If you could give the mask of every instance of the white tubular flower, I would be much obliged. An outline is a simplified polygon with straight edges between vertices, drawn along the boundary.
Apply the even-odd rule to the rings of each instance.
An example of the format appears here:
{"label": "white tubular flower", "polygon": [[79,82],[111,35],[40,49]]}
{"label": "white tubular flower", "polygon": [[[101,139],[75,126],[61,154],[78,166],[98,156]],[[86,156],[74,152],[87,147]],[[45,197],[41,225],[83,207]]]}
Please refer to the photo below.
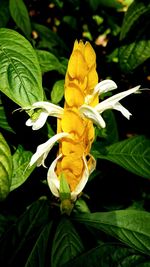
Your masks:
{"label": "white tubular flower", "polygon": [[48,141],[38,146],[36,152],[31,158],[29,165],[31,167],[32,165],[36,163],[38,165],[36,166],[41,166],[46,167],[44,163],[45,160],[48,154],[56,142],[61,139],[65,137],[69,137],[69,133],[68,133],[62,132],[64,133],[59,133],[50,138]]}
{"label": "white tubular flower", "polygon": [[[59,197],[60,185],[60,181],[58,177],[55,172],[55,168],[59,159],[63,156],[62,155],[61,153],[52,163],[48,171],[47,178],[48,184],[51,191],[56,197]],[[71,192],[71,200],[74,201],[76,200],[77,196],[81,193],[87,182],[90,174],[86,160],[84,156],[83,157],[84,167],[84,171],[80,181],[77,185],[74,191]]]}
{"label": "white tubular flower", "polygon": [[[31,110],[31,111],[35,110],[35,113],[26,121],[26,125],[28,126],[32,126],[33,131],[34,130],[37,130],[41,128],[42,128],[46,121],[49,115],[50,116],[51,116],[59,118],[62,116],[64,110],[60,106],[53,104],[49,102],[43,101],[39,101],[41,102],[36,102],[30,107],[25,107],[24,110]],[[37,114],[36,111],[36,110],[38,110]]]}
{"label": "white tubular flower", "polygon": [[[103,128],[105,128],[105,123],[103,119],[100,115],[102,113],[106,110],[110,109],[114,109],[120,111],[128,120],[132,114],[125,108],[119,103],[120,100],[133,93],[137,93],[139,90],[140,86],[137,86],[133,88],[123,92],[117,94],[101,102],[94,107],[89,106],[85,104],[81,106],[80,110],[79,108],[81,114],[90,119],[100,127]],[[103,92],[105,91],[106,93],[106,90],[107,89],[103,88]]]}

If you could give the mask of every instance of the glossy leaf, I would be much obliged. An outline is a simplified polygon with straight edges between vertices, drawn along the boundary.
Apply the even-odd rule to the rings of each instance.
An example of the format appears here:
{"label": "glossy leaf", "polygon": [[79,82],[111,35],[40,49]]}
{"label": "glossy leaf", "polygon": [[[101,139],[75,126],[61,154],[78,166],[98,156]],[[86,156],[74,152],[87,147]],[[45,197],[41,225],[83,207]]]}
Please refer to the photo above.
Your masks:
{"label": "glossy leaf", "polygon": [[50,246],[48,245],[51,231],[52,229],[52,222],[51,222],[47,224],[43,227],[43,228],[33,247],[25,265],[25,267],[46,267],[47,261],[48,261],[47,258],[48,256],[50,259],[50,251],[48,251]]}
{"label": "glossy leaf", "polygon": [[13,101],[22,107],[30,105],[35,102],[43,100],[43,93],[41,76],[41,72],[38,60],[35,52],[33,48],[29,42],[22,36],[18,33],[12,30],[8,29],[0,29],[0,86],[0,90],[5,94]]}
{"label": "glossy leaf", "polygon": [[2,200],[6,198],[10,190],[11,181],[12,175],[12,158],[11,153],[9,147],[2,134],[0,132],[0,200]]}
{"label": "glossy leaf", "polygon": [[31,25],[29,16],[28,11],[23,1],[24,0],[10,0],[9,3],[9,7],[11,15],[16,24],[23,32],[26,36],[30,37],[31,33]]}
{"label": "glossy leaf", "polygon": [[[31,252],[32,249],[43,228],[50,220],[50,208],[48,202],[44,200],[39,200],[32,204],[27,210],[17,221],[2,237],[0,241],[0,248],[1,246],[0,255],[0,265],[3,266],[24,266],[26,260]],[[8,250],[9,252],[9,258],[8,255]]]}
{"label": "glossy leaf", "polygon": [[29,151],[25,151],[21,145],[19,145],[17,149],[12,158],[13,162],[13,166],[12,179],[10,190],[11,191],[17,188],[24,183],[29,176],[32,172],[34,170],[35,166],[33,166],[29,168],[29,164],[32,154],[33,153]]}
{"label": "glossy leaf", "polygon": [[90,213],[92,214],[86,213],[83,215],[79,215],[74,218],[79,222],[94,228],[98,229],[107,233],[115,237],[131,247],[140,251],[148,255],[150,255],[150,216],[149,212],[133,210],[120,210],[118,211]]}
{"label": "glossy leaf", "polygon": [[64,93],[64,80],[58,80],[60,81],[56,81],[52,89],[51,94],[51,99],[52,103],[57,104],[60,102],[63,97]]}
{"label": "glossy leaf", "polygon": [[93,154],[98,158],[105,159],[113,162],[119,165],[135,174],[149,179],[150,177],[150,140],[146,138],[143,136],[139,136],[131,138],[130,138],[126,140],[122,141],[119,142],[107,147],[107,150],[105,150],[105,154],[100,153],[103,151],[98,151],[95,146],[95,150],[93,150]]}
{"label": "glossy leaf", "polygon": [[43,73],[46,72],[52,71],[54,70],[59,72],[59,73],[64,75],[66,71],[66,67],[65,64],[62,64],[55,55],[47,51],[41,50],[36,50],[38,58],[40,64],[41,70]]}
{"label": "glossy leaf", "polygon": [[62,218],[56,230],[52,245],[51,264],[52,267],[57,267],[67,263],[68,261],[72,259],[78,255],[82,252],[83,252],[84,248],[82,244],[81,240],[78,234],[72,224],[70,220],[66,217],[62,217]]}
{"label": "glossy leaf", "polygon": [[121,45],[119,49],[119,60],[120,66],[122,71],[126,72],[130,72],[132,71],[150,57],[150,37],[149,30],[150,24],[149,20],[150,4],[148,1],[134,1],[132,5],[129,8],[125,16],[121,31],[120,39],[122,40]]}
{"label": "glossy leaf", "polygon": [[148,264],[149,260],[143,255],[139,254],[134,250],[125,246],[120,245],[122,244],[115,244],[107,243],[100,245],[80,255],[80,256],[66,264],[61,267],[79,267],[83,266],[90,267],[98,267],[96,266],[102,267],[106,266],[107,267],[131,267],[135,266],[135,267],[139,266],[140,263],[145,264],[143,263]]}

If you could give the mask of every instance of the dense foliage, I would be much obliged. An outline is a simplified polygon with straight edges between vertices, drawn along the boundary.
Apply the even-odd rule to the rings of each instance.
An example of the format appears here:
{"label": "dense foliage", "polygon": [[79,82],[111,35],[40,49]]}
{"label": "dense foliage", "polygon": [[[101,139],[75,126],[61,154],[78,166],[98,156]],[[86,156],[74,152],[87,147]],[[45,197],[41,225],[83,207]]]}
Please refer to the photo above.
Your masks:
{"label": "dense foliage", "polygon": [[[149,67],[150,59],[150,2],[146,0],[82,0],[44,0],[0,0],[0,129],[0,266],[6,266],[45,267],[49,266],[56,267],[78,266],[95,267],[100,266],[107,267],[150,267],[150,261],[150,161],[150,136],[149,127],[150,97],[149,93],[150,83],[150,71]],[[24,124],[31,114],[25,108],[38,101],[46,100],[63,107],[64,99],[64,81],[69,57],[76,39],[90,42],[94,49],[97,57],[97,69],[99,80],[110,79],[114,80],[118,86],[118,93],[141,84],[141,93],[129,96],[122,101],[132,114],[131,120],[127,120],[116,111],[107,110],[103,114],[106,124],[106,129],[95,128],[96,136],[91,152],[97,161],[97,168],[91,175],[83,191],[74,204],[73,210],[69,216],[64,214],[59,199],[53,196],[47,184],[47,169],[42,167],[38,168],[34,165],[29,169],[29,162],[38,145],[44,142],[55,134],[57,126],[55,118],[49,117],[44,127],[38,131],[33,131]],[[55,159],[58,145],[56,144],[46,160],[46,167]],[[112,96],[109,92],[102,97]]]}

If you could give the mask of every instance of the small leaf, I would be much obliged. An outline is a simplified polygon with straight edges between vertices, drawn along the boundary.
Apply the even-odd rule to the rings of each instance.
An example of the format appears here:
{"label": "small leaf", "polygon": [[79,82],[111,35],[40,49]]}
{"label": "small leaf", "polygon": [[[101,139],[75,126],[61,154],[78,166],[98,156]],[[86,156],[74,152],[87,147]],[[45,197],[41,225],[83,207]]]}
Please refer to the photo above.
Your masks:
{"label": "small leaf", "polygon": [[107,151],[104,155],[97,150],[93,151],[93,154],[98,158],[105,159],[113,162],[134,173],[135,174],[149,179],[150,177],[150,140],[146,138],[143,136],[139,136],[131,138],[130,138],[126,140],[119,142],[107,147]]}
{"label": "small leaf", "polygon": [[98,229],[107,233],[115,237],[131,247],[140,251],[148,255],[150,255],[150,215],[149,213],[144,211],[130,210],[118,210],[120,211],[104,212],[90,213],[86,213],[82,215],[77,215],[75,218],[78,222],[83,223],[91,227]]}
{"label": "small leaf", "polygon": [[28,106],[37,101],[43,101],[43,96],[42,79],[41,72],[38,60],[35,52],[33,48],[29,42],[22,36],[18,33],[12,30],[8,29],[0,29],[0,86],[0,90],[5,94],[13,101],[22,107]]}
{"label": "small leaf", "polygon": [[12,171],[12,160],[11,153],[9,147],[1,133],[0,134],[0,200],[2,200],[6,198],[10,190],[11,181]]}
{"label": "small leaf", "polygon": [[58,80],[60,81],[56,81],[52,89],[51,94],[51,99],[52,103],[57,104],[60,102],[63,97],[64,93],[64,80]]}
{"label": "small leaf", "polygon": [[46,266],[47,258],[50,254],[48,251],[48,243],[50,236],[50,235],[52,228],[52,222],[49,222],[48,224],[44,226],[32,249],[30,254],[25,265],[25,267],[42,267]]}
{"label": "small leaf", "polygon": [[19,145],[15,153],[12,158],[13,162],[13,166],[12,179],[10,190],[11,191],[17,188],[24,183],[29,176],[32,172],[34,170],[35,166],[33,166],[29,168],[29,164],[32,154],[33,153],[29,151],[25,151],[21,145]]}
{"label": "small leaf", "polygon": [[64,75],[66,70],[66,66],[59,61],[57,57],[53,54],[47,51],[41,50],[36,50],[38,58],[40,65],[42,73],[47,72],[54,70],[59,72],[59,73]]}
{"label": "small leaf", "polygon": [[28,11],[23,1],[24,0],[10,0],[9,3],[9,7],[11,15],[16,24],[23,32],[27,37],[30,37],[31,33],[31,25],[29,16]]}
{"label": "small leaf", "polygon": [[[9,230],[10,231],[5,232],[0,241],[0,248],[1,246],[0,255],[0,262],[1,266],[24,266],[26,260],[31,252],[32,249],[41,231],[50,220],[50,209],[49,204],[47,201],[43,200],[39,200],[32,204],[26,211]],[[9,258],[8,255],[8,250],[9,252]]]}
{"label": "small leaf", "polygon": [[56,230],[52,245],[51,262],[51,266],[53,267],[57,267],[67,263],[68,261],[72,259],[78,255],[82,252],[83,252],[84,248],[82,244],[81,240],[78,234],[70,221],[70,220],[63,216]]}

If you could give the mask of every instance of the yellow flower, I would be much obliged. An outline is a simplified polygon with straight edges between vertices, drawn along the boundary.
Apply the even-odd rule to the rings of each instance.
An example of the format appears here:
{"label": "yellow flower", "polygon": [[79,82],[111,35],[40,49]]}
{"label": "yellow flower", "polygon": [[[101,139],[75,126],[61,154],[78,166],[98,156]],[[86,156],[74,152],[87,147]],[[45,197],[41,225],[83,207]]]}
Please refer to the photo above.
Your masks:
{"label": "yellow flower", "polygon": [[81,192],[87,183],[89,176],[96,167],[96,161],[90,153],[91,147],[95,137],[94,123],[103,129],[106,125],[104,120],[101,114],[108,109],[114,109],[120,111],[125,117],[129,119],[131,114],[128,110],[121,105],[119,101],[125,97],[140,90],[139,86],[113,96],[99,103],[99,96],[104,93],[117,88],[117,86],[113,80],[105,80],[98,83],[98,76],[96,70],[96,56],[94,51],[89,42],[84,43],[81,41],[75,41],[72,53],[69,60],[67,72],[66,71],[64,94],[65,99],[64,108],[52,104],[48,102],[40,102],[34,103],[32,107],[25,108],[32,111],[37,108],[41,109],[42,115],[38,115],[37,119],[29,119],[26,124],[29,126],[33,126],[34,129],[38,129],[43,126],[48,116],[57,116],[57,134],[44,143],[37,147],[37,152],[31,157],[30,166],[32,166],[35,162],[38,166],[42,165],[45,166],[44,161],[56,141],[59,141],[59,147],[57,156],[50,166],[47,175],[48,184],[52,193],[57,197],[60,197],[60,178],[63,174],[69,186],[71,199],[75,201],[77,197]]}

